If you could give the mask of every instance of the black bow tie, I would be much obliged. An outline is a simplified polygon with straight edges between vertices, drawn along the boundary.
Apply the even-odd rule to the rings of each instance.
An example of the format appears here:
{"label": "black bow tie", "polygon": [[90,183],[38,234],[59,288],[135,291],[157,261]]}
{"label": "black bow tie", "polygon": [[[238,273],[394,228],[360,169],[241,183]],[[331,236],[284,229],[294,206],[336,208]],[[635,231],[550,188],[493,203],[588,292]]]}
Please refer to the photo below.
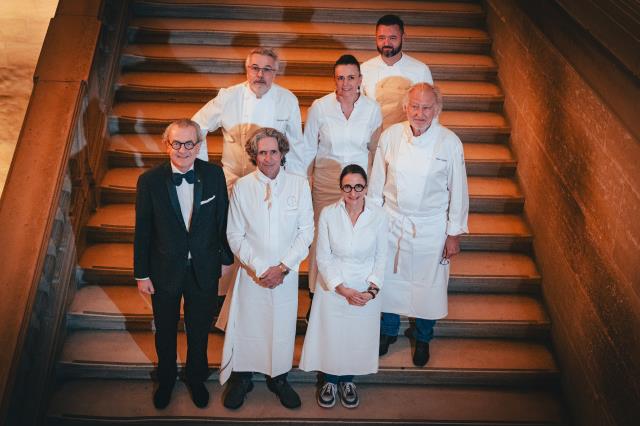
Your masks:
{"label": "black bow tie", "polygon": [[183,179],[187,181],[187,183],[192,184],[194,184],[195,180],[195,174],[193,169],[190,170],[184,174],[178,173],[173,173],[172,178],[175,185],[177,186],[181,185]]}

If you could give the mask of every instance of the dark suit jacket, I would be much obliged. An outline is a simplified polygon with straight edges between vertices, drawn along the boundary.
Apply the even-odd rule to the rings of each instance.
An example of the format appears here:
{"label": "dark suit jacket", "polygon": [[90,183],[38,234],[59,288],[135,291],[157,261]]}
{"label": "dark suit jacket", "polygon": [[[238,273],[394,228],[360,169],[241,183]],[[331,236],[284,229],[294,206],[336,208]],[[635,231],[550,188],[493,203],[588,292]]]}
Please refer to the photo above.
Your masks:
{"label": "dark suit jacket", "polygon": [[149,170],[139,177],[137,185],[135,237],[134,242],[134,277],[139,278],[150,277],[156,289],[175,287],[181,279],[189,252],[191,252],[193,266],[199,287],[205,290],[217,290],[218,280],[221,274],[221,264],[233,264],[233,255],[229,247],[226,236],[228,197],[224,175],[220,167],[197,159],[194,165],[196,180],[194,184],[194,202],[190,230],[185,227],[180,208],[176,188],[172,181],[172,170],[169,161]]}

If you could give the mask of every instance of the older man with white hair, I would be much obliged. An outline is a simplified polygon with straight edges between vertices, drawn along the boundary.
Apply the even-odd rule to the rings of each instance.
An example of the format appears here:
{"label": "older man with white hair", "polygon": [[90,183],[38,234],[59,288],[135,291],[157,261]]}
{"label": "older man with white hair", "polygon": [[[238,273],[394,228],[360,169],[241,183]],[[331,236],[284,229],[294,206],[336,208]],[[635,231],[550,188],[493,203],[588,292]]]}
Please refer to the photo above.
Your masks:
{"label": "older man with white hair", "polygon": [[442,97],[438,89],[427,83],[419,83],[411,86],[403,102],[408,121],[393,125],[381,135],[372,170],[369,191],[370,201],[383,205],[390,216],[389,259],[385,273],[385,290],[382,294],[382,310],[380,355],[386,354],[390,344],[396,342],[400,324],[399,314],[416,318],[415,332],[409,330],[409,336],[416,339],[413,361],[416,366],[425,366],[429,358],[429,342],[432,338],[435,321],[447,315],[447,292],[449,273],[449,259],[460,251],[459,235],[468,232],[467,226],[469,199],[462,143],[456,135],[437,121],[442,108]]}

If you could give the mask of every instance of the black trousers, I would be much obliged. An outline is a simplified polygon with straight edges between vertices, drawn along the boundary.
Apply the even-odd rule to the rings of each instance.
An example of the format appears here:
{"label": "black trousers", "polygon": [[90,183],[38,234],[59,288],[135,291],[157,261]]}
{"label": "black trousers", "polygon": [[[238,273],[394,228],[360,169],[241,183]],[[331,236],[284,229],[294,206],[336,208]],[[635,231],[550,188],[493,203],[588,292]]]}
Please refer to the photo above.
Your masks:
{"label": "black trousers", "polygon": [[185,371],[185,378],[188,383],[199,383],[205,381],[209,374],[207,353],[208,337],[216,310],[217,304],[217,289],[202,290],[198,285],[190,261],[184,264],[184,271],[181,281],[172,288],[155,288],[155,293],[152,297],[154,320],[156,329],[155,336],[155,343],[158,360],[158,367],[157,372],[160,383],[174,383],[177,375],[177,338],[181,299],[184,298],[184,317],[187,341],[187,357]]}

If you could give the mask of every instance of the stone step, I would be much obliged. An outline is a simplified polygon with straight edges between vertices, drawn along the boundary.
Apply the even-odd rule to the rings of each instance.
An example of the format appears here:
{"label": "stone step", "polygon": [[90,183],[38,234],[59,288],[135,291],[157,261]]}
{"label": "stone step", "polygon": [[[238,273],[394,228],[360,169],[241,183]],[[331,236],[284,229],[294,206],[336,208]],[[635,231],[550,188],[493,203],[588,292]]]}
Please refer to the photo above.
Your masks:
{"label": "stone step", "polygon": [[[109,117],[109,130],[111,135],[125,133],[152,134],[161,134],[170,122],[178,119],[192,117],[204,104],[200,102],[193,103],[133,102],[124,102],[115,104]],[[510,132],[510,127],[506,119],[502,114],[493,112],[463,111],[443,111],[439,118],[440,122],[458,135],[462,142],[503,143],[508,139]],[[308,107],[302,105],[301,110],[302,120],[304,124]]]}
{"label": "stone step", "polygon": [[[191,102],[204,104],[216,96],[220,89],[245,81],[247,77],[237,74],[205,74],[149,72],[145,73],[128,73],[121,76],[117,92],[117,98],[119,102],[138,101],[169,102]],[[436,82],[442,92],[445,110],[480,111],[501,111],[504,98],[501,90],[495,83],[475,81],[449,81],[445,80]],[[301,105],[308,106],[315,100],[335,90],[333,78],[328,76],[317,77],[284,76],[278,79],[278,83],[292,91],[298,98]]]}
{"label": "stone step", "polygon": [[[108,151],[110,167],[151,167],[159,164],[167,160],[166,149],[163,145],[159,134],[118,134],[111,137]],[[517,163],[508,146],[501,144],[479,143],[465,143],[463,146],[464,150],[467,175],[472,176],[506,177],[514,175]],[[210,161],[220,165],[223,145],[222,136],[213,134],[207,137],[207,144]]]}
{"label": "stone step", "polygon": [[[511,178],[469,176],[468,181],[471,212],[516,213],[522,211],[524,199],[515,180]],[[141,168],[112,168],[107,171],[100,185],[101,201],[106,204],[115,203],[135,203],[136,183],[139,175],[147,169]]]}
{"label": "stone step", "polygon": [[170,405],[163,411],[156,410],[151,402],[155,384],[148,380],[70,380],[61,385],[53,395],[48,414],[49,423],[58,425],[91,426],[98,424],[147,425],[168,424],[200,425],[205,423],[244,425],[255,425],[257,421],[267,425],[281,424],[293,425],[332,424],[388,425],[396,424],[470,426],[478,425],[529,426],[558,425],[567,424],[559,395],[552,391],[540,389],[523,390],[504,388],[429,386],[372,384],[356,382],[360,400],[359,409],[345,409],[339,403],[332,409],[320,408],[315,401],[316,385],[311,383],[299,383],[294,385],[302,400],[302,407],[297,410],[289,410],[283,407],[256,374],[254,388],[240,410],[228,410],[222,404],[223,388],[216,381],[205,384],[212,395],[207,409],[199,409],[193,405],[187,387],[179,381],[174,389]]}
{"label": "stone step", "polygon": [[[435,332],[437,337],[481,337],[504,338],[527,338],[544,339],[548,338],[550,323],[538,297],[527,295],[495,295],[463,294],[450,294],[448,302],[449,314],[445,319],[438,321]],[[107,286],[89,285],[78,290],[68,313],[68,327],[75,329],[131,330],[151,330],[153,326],[152,307],[150,297],[139,293],[136,287],[124,285]],[[306,331],[305,317],[310,303],[308,290],[299,290],[298,315],[298,332],[302,334]],[[408,323],[405,318],[403,328],[407,327]],[[213,327],[211,331],[219,331]]]}
{"label": "stone step", "polygon": [[[467,250],[519,251],[526,252],[530,249],[533,235],[521,215],[505,214],[471,213],[469,217],[469,233],[461,238],[461,249]],[[135,218],[134,204],[106,204],[101,207],[90,217],[86,228],[88,241],[93,243],[110,242],[133,242]]]}
{"label": "stone step", "polygon": [[[122,71],[130,72],[134,71],[194,73],[246,75],[245,61],[251,47],[149,44],[134,44],[126,47],[121,58]],[[488,55],[476,53],[425,52],[411,50],[406,53],[428,65],[435,81],[446,80],[486,80],[495,81],[497,74],[497,66],[494,60]],[[353,49],[314,49],[297,47],[282,47],[277,49],[281,63],[278,78],[285,76],[331,76],[333,72],[333,65],[340,56],[348,53],[354,55],[361,63],[377,55],[374,42],[363,50]]]}
{"label": "stone step", "polygon": [[[359,23],[375,24],[382,15],[389,13],[389,3],[381,0],[359,1],[329,0],[321,2],[303,2],[296,0],[226,0],[211,2],[181,0],[179,1],[146,0],[134,2],[133,7],[135,15],[149,17],[186,18],[198,18],[244,20],[326,22]],[[396,0],[393,4],[393,12],[399,15],[407,25],[434,25],[479,26],[484,25],[484,13],[480,4],[457,2],[431,2]]]}
{"label": "stone step", "polygon": [[[528,294],[539,292],[539,286],[541,278],[533,260],[529,255],[520,253],[502,252],[463,251],[452,260],[449,284],[449,290],[453,292],[482,293],[524,293]],[[121,284],[133,285],[133,245],[128,243],[101,243],[89,245],[82,255],[79,264],[83,274],[83,281],[88,283],[108,285]],[[308,266],[304,262],[301,266],[300,281],[302,287],[306,287]]]}
{"label": "stone step", "polygon": [[[552,354],[544,343],[504,339],[446,338],[435,338],[430,345],[431,358],[427,366],[420,368],[414,367],[411,358],[411,345],[409,339],[403,336],[390,347],[388,354],[380,358],[379,372],[375,375],[361,376],[359,382],[410,384],[490,385],[554,385],[558,378],[558,370]],[[68,333],[58,364],[58,373],[62,379],[97,378],[122,379],[148,379],[156,364],[156,357],[153,332],[147,331],[75,330]],[[219,369],[224,336],[217,333],[209,333],[208,356],[210,368]],[[304,382],[315,381],[315,374],[294,369],[288,378],[293,382]],[[186,335],[182,332],[178,332],[178,362],[181,366],[186,358]],[[294,354],[294,368],[298,365],[304,336],[297,336]],[[217,380],[217,372],[213,372],[209,380]]]}
{"label": "stone step", "polygon": [[[321,23],[301,21],[288,21],[284,22],[257,20],[229,21],[231,20],[199,19],[138,18],[133,20],[128,27],[128,35],[129,45],[140,44],[199,45],[246,47],[265,46],[284,48],[291,46],[299,48],[324,49],[375,49],[375,27],[370,24],[344,23]],[[491,41],[487,31],[478,28],[425,26],[407,26],[405,30],[407,35],[402,47],[408,51],[453,52],[464,53],[488,53]]]}

